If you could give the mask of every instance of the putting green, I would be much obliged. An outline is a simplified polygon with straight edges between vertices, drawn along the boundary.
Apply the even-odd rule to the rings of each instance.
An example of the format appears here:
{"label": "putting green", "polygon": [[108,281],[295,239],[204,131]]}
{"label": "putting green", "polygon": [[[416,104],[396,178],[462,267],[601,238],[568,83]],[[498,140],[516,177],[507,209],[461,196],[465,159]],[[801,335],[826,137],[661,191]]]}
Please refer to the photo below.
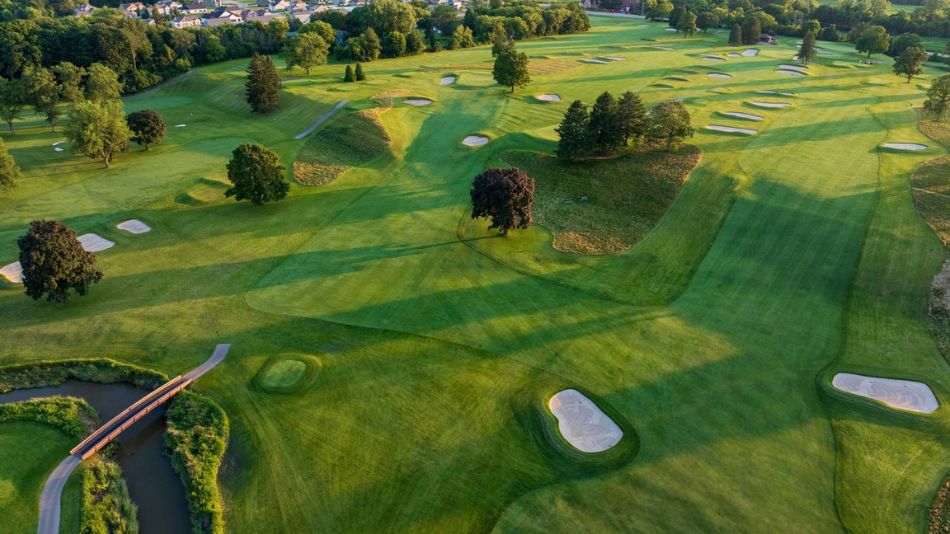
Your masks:
{"label": "putting green", "polygon": [[[944,258],[944,247],[915,213],[908,184],[914,167],[946,151],[916,128],[921,91],[893,75],[887,63],[837,70],[821,55],[806,77],[777,76],[775,67],[795,54],[790,42],[761,48],[758,56],[706,65],[733,77],[711,80],[696,55],[728,55],[727,34],[674,35],[659,24],[596,16],[592,32],[517,43],[532,59],[532,85],[511,93],[492,82],[489,46],[368,63],[368,82],[343,85],[340,64],[323,65],[283,88],[279,112],[252,117],[243,100],[245,59],[200,68],[145,95],[126,98],[130,111],[159,102],[170,131],[162,145],[121,154],[110,168],[50,147],[63,137],[34,114],[3,138],[25,173],[17,189],[0,197],[0,266],[16,260],[16,239],[32,218],[54,218],[117,243],[96,255],[105,280],[63,307],[29,300],[13,285],[0,286],[0,344],[6,362],[105,355],[175,374],[197,366],[217,342],[234,343],[230,357],[195,385],[228,411],[233,434],[221,479],[228,527],[232,532],[397,531],[593,532],[640,524],[659,531],[919,532],[926,528],[929,505],[950,465],[950,416],[944,407],[928,415],[895,414],[831,388],[831,377],[840,372],[926,381],[944,406],[950,395],[950,376],[927,327],[928,284]],[[501,238],[468,218],[471,178],[515,151],[551,154],[565,105],[540,103],[534,95],[555,94],[592,103],[602,91],[640,93],[648,105],[683,98],[693,118],[701,160],[650,232],[642,231],[629,249],[598,256],[559,252],[551,229],[538,226]],[[263,142],[278,152],[289,172],[301,151],[356,111],[387,108],[377,119],[389,142],[379,154],[346,161],[347,170],[319,188],[294,184],[288,199],[262,207],[223,198],[219,184],[229,153],[241,142]],[[556,421],[541,419],[549,395],[567,387],[581,390],[622,428],[624,436],[603,461],[586,463],[556,449]],[[280,396],[253,385],[273,355],[318,354],[332,360],[315,379]],[[701,127],[728,122],[720,112],[760,114],[755,136],[726,136]],[[795,94],[794,105],[780,109],[752,108],[760,90]],[[313,132],[313,141],[292,139],[338,102],[343,91],[350,104]],[[162,230],[132,237],[113,225],[137,217]],[[822,43],[839,61],[857,61],[858,55],[845,43]],[[927,144],[923,153],[877,150],[885,142]],[[459,142],[476,131],[492,140],[476,150]],[[619,46],[631,59],[591,64],[580,60],[616,54]],[[695,75],[674,87],[652,86],[685,71]],[[15,500],[26,524],[36,502]],[[298,367],[289,362],[272,378],[280,383]],[[441,86],[444,73],[459,75],[459,83]],[[431,106],[403,105],[404,100],[425,98]],[[649,202],[633,197],[631,210]]]}

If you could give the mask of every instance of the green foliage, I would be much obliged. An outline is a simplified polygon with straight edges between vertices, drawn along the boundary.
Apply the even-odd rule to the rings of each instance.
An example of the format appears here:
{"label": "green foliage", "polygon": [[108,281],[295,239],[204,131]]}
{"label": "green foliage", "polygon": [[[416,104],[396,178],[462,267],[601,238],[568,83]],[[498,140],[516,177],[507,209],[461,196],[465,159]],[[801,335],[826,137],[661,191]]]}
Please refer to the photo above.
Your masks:
{"label": "green foliage", "polygon": [[345,73],[343,81],[348,83],[351,82],[355,82],[356,80],[352,65],[348,64],[345,69]]}
{"label": "green foliage", "polygon": [[94,459],[83,469],[82,489],[83,495],[80,519],[80,534],[136,534],[138,530],[136,507],[129,496],[127,487],[118,464],[108,460]]}
{"label": "green foliage", "polygon": [[166,132],[166,125],[160,114],[157,111],[146,109],[130,113],[127,118],[127,121],[131,134],[131,140],[140,145],[144,145],[146,150],[149,150],[149,145],[158,144],[163,140]]}
{"label": "green foliage", "polygon": [[12,403],[0,404],[0,424],[15,421],[28,421],[46,424],[56,427],[72,437],[80,439],[97,427],[99,423],[98,414],[85,400],[77,398],[56,396],[26,400]]}
{"label": "green foliage", "polygon": [[308,137],[306,144],[301,148],[293,165],[294,177],[300,183],[311,186],[328,184],[348,169],[368,162],[385,152],[390,142],[390,138],[377,117],[378,110],[365,110],[356,112],[346,112],[332,121],[316,135]]}
{"label": "green foliage", "polygon": [[652,142],[666,144],[668,149],[674,147],[685,138],[693,136],[694,130],[691,125],[690,116],[685,106],[680,102],[667,102],[656,105],[651,109],[649,127],[646,133],[646,138]]}
{"label": "green foliage", "polygon": [[872,25],[864,28],[855,39],[855,49],[859,52],[866,53],[869,59],[872,53],[885,53],[890,47],[890,37],[884,27],[879,25]]}
{"label": "green foliage", "polygon": [[364,32],[357,37],[353,37],[347,40],[347,46],[350,56],[357,61],[370,62],[379,58],[382,48],[380,40],[376,32],[371,28],[367,28]]}
{"label": "green foliage", "polygon": [[695,34],[697,30],[697,15],[689,11],[686,11],[678,18],[676,27],[679,32],[683,33],[684,37],[691,36]]}
{"label": "green foliage", "polygon": [[284,168],[277,154],[263,145],[250,143],[241,145],[233,151],[231,160],[227,164],[228,179],[234,184],[224,194],[228,197],[234,196],[237,201],[248,199],[257,205],[272,201],[278,201],[284,198],[289,191],[289,185],[284,179]]}
{"label": "green foliage", "polygon": [[424,52],[426,47],[425,44],[417,31],[413,31],[407,34],[406,43],[406,54],[411,55],[417,55]]}
{"label": "green foliage", "polygon": [[172,400],[166,413],[168,425],[165,442],[173,467],[179,475],[185,487],[191,513],[193,534],[220,534],[224,532],[221,498],[217,484],[218,471],[225,451],[229,434],[229,423],[226,413],[218,404],[204,396],[188,391],[183,391]]}
{"label": "green foliage", "polygon": [[366,80],[366,76],[361,64],[358,61],[355,66],[354,72],[355,80],[358,81],[362,81]]}
{"label": "green foliage", "polygon": [[128,382],[142,388],[154,389],[168,380],[167,376],[156,371],[104,358],[31,362],[22,364],[7,365],[0,367],[0,394],[16,389],[20,389],[51,386],[57,386],[70,379],[100,383]]}
{"label": "green foliage", "polygon": [[72,108],[65,132],[66,137],[72,144],[73,150],[82,153],[92,159],[101,160],[108,168],[115,155],[128,149],[128,142],[131,135],[122,104],[118,99],[107,101],[82,101]]}
{"label": "green foliage", "polygon": [[728,44],[734,46],[740,46],[742,43],[742,33],[740,25],[737,23],[732,26],[729,37]]}
{"label": "green foliage", "polygon": [[621,97],[618,103],[618,107],[619,119],[624,145],[631,139],[637,140],[641,138],[645,135],[648,122],[648,117],[646,109],[639,95],[627,91]]}
{"label": "green foliage", "polygon": [[930,87],[927,92],[927,98],[923,106],[925,112],[941,120],[946,119],[950,116],[950,74],[947,74],[933,80]]}
{"label": "green foliage", "polygon": [[86,70],[67,61],[63,61],[51,68],[59,87],[61,100],[68,102],[75,103],[83,99],[83,78]]}
{"label": "green foliage", "polygon": [[646,14],[647,18],[654,20],[658,20],[668,18],[674,9],[673,5],[667,0],[659,0],[655,2],[654,1],[652,6],[647,9]]}
{"label": "green foliage", "polygon": [[387,57],[400,57],[406,54],[407,50],[407,38],[405,33],[394,31],[386,35],[383,45],[382,52]]}
{"label": "green foliage", "polygon": [[760,18],[754,15],[750,15],[743,20],[741,28],[741,36],[742,44],[749,45],[753,45],[759,43],[762,31],[762,27]]}
{"label": "green foliage", "polygon": [[258,113],[266,113],[276,110],[279,104],[279,95],[280,79],[275,66],[269,57],[258,54],[254,54],[247,69],[247,78],[245,84],[247,101],[250,105],[253,112]]}
{"label": "green foliage", "polygon": [[893,57],[897,57],[905,50],[911,47],[924,48],[923,40],[919,35],[912,33],[903,33],[891,40],[890,48],[887,53]]}
{"label": "green foliage", "polygon": [[813,32],[809,32],[804,37],[800,48],[796,56],[796,58],[804,64],[806,64],[813,60],[817,54],[816,45],[816,34]]}
{"label": "green foliage", "polygon": [[841,40],[841,35],[837,29],[836,25],[832,24],[821,29],[820,38],[823,41],[833,42],[837,42]]}
{"label": "green foliage", "polygon": [[303,25],[298,31],[300,35],[313,32],[320,36],[328,48],[334,43],[336,42],[336,31],[331,25],[326,22],[321,20],[317,20]]}
{"label": "green foliage", "polygon": [[908,84],[913,77],[922,74],[924,71],[923,66],[925,61],[929,58],[929,54],[923,49],[918,47],[910,47],[905,49],[895,60],[893,66],[894,73],[898,76],[903,76],[907,78]]}
{"label": "green foliage", "polygon": [[122,91],[122,86],[115,71],[101,63],[95,63],[89,67],[85,90],[87,99],[99,102],[103,102],[119,98]]}
{"label": "green foliage", "polygon": [[589,132],[589,115],[587,107],[579,100],[575,100],[569,107],[556,131],[559,136],[559,140],[557,152],[558,157],[570,160],[577,160],[587,155],[590,151],[591,143]]}
{"label": "green foliage", "polygon": [[493,77],[499,84],[510,88],[512,93],[516,87],[523,87],[530,83],[530,76],[528,70],[528,58],[526,54],[519,52],[512,46],[501,50],[495,58],[493,70]]}
{"label": "green foliage", "polygon": [[314,32],[300,34],[289,41],[285,50],[287,66],[288,70],[294,67],[302,67],[309,76],[312,67],[326,63],[329,46],[319,33]]}
{"label": "green foliage", "polygon": [[95,266],[96,260],[93,254],[84,250],[76,238],[76,233],[70,228],[56,221],[34,220],[30,225],[26,234],[18,238],[17,242],[20,250],[19,258],[22,268],[23,283],[26,294],[36,300],[45,296],[49,302],[63,303],[68,300],[69,290],[73,289],[80,295],[86,295],[91,285],[99,282],[102,278],[102,274]]}
{"label": "green foliage", "polygon": [[806,21],[802,25],[802,32],[806,35],[810,33],[814,33],[816,37],[822,30],[820,21],[815,19],[811,19]]}
{"label": "green foliage", "polygon": [[511,229],[526,229],[532,225],[532,205],[534,201],[535,181],[519,168],[490,168],[476,176],[470,193],[472,204],[471,219],[483,217],[492,219],[489,229],[499,229],[502,235],[507,235]]}
{"label": "green foliage", "polygon": [[471,29],[460,25],[452,34],[452,37],[449,48],[454,50],[455,49],[469,48],[475,46],[474,37]]}
{"label": "green foliage", "polygon": [[20,177],[21,173],[20,169],[16,164],[12,157],[7,150],[5,143],[0,138],[0,190],[11,189],[16,186],[16,182]]}
{"label": "green foliage", "polygon": [[27,90],[25,80],[21,78],[9,79],[0,77],[0,118],[7,123],[11,134],[15,134],[14,122],[22,117],[22,111],[28,102]]}
{"label": "green foliage", "polygon": [[696,24],[698,28],[704,32],[711,28],[719,27],[720,22],[720,18],[714,11],[702,11],[697,16]]}
{"label": "green foliage", "polygon": [[60,114],[58,109],[59,99],[59,88],[54,77],[48,69],[39,67],[31,69],[25,73],[27,95],[30,99],[34,109],[38,113],[44,115],[54,132],[56,121]]}
{"label": "green foliage", "polygon": [[621,118],[617,101],[610,93],[605,91],[596,100],[590,114],[589,125],[589,136],[595,148],[600,151],[609,152],[620,146],[624,139],[624,126],[621,122]]}

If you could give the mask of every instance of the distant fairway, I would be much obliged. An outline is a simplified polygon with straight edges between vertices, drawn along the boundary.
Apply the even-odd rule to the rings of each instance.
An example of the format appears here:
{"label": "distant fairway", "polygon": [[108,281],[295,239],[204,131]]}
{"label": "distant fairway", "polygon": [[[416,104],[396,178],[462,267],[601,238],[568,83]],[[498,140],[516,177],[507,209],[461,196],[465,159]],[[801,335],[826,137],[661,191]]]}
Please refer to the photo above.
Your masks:
{"label": "distant fairway", "polygon": [[[243,101],[244,60],[198,69],[152,92],[126,99],[127,109],[159,108],[170,126],[165,144],[120,155],[110,169],[51,146],[64,137],[34,116],[4,139],[26,174],[18,189],[0,199],[0,266],[16,259],[15,239],[33,218],[54,218],[117,243],[97,256],[106,278],[66,307],[32,302],[9,284],[0,286],[1,362],[103,355],[176,374],[198,365],[216,342],[233,342],[232,355],[198,385],[230,414],[233,439],[221,478],[229,531],[322,532],[607,532],[621,530],[756,532],[918,532],[925,530],[930,502],[950,467],[950,418],[946,405],[930,415],[901,415],[829,387],[835,371],[926,381],[944,406],[950,401],[950,371],[927,330],[927,287],[945,256],[941,243],[915,213],[909,183],[914,167],[946,151],[918,131],[915,111],[929,77],[903,84],[886,63],[863,67],[848,44],[818,43],[826,50],[801,78],[775,72],[795,54],[793,38],[757,54],[708,63],[703,54],[727,58],[726,33],[684,38],[645,21],[594,16],[590,33],[518,42],[531,59],[533,84],[510,95],[492,82],[489,47],[368,63],[366,83],[342,84],[340,64],[285,74],[280,111],[252,117]],[[648,105],[681,97],[692,114],[701,160],[658,225],[628,251],[596,257],[555,251],[550,230],[539,226],[502,238],[468,217],[472,177],[513,151],[554,151],[556,125],[573,99],[591,103],[603,90],[639,92]],[[585,465],[542,434],[540,398],[566,388],[581,388],[630,426],[622,454]],[[279,152],[290,176],[297,156],[332,159],[333,183],[313,187],[296,184],[285,201],[260,207],[223,198],[224,164],[235,145],[261,141]],[[389,141],[369,148],[342,122],[374,106]],[[351,101],[307,140],[292,139],[342,99]],[[362,143],[350,160],[317,144],[322,131],[338,143]],[[132,217],[148,222],[151,232],[133,236],[114,227]],[[704,129],[710,124],[755,128],[757,135],[741,136]],[[927,144],[922,152],[880,151],[883,142]],[[319,371],[301,370],[287,355],[314,355]],[[18,500],[15,513],[27,524],[35,503]],[[460,144],[472,133],[491,139],[478,149]],[[785,108],[755,107],[751,101],[788,102]],[[428,106],[406,105],[406,98],[432,100]],[[558,94],[562,102],[538,101],[542,94]],[[761,116],[755,123],[726,111]]]}

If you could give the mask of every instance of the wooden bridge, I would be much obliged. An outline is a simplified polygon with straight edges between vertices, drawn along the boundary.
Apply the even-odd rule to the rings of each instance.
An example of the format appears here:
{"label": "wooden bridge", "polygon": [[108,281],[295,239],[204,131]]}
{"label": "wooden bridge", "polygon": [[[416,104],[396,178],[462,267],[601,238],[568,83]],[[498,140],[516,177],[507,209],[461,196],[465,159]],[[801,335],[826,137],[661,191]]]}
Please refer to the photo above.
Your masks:
{"label": "wooden bridge", "polygon": [[39,534],[59,534],[60,500],[63,488],[71,473],[84,460],[94,455],[110,443],[124,431],[141,419],[161,406],[223,360],[230,348],[230,344],[219,344],[206,362],[186,374],[175,377],[137,401],[101,426],[72,449],[69,456],[59,464],[47,480],[40,498]]}

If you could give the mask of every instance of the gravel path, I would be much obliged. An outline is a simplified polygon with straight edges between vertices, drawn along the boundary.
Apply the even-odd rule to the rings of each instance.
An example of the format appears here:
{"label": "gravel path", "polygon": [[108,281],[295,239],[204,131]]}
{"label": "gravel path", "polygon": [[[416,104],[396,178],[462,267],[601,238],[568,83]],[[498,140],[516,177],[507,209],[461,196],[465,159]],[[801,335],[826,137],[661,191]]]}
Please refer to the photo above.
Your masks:
{"label": "gravel path", "polygon": [[319,126],[333,115],[337,111],[349,102],[349,100],[345,99],[339,102],[329,111],[316,120],[314,123],[301,133],[294,137],[296,141],[302,139],[311,133]]}

